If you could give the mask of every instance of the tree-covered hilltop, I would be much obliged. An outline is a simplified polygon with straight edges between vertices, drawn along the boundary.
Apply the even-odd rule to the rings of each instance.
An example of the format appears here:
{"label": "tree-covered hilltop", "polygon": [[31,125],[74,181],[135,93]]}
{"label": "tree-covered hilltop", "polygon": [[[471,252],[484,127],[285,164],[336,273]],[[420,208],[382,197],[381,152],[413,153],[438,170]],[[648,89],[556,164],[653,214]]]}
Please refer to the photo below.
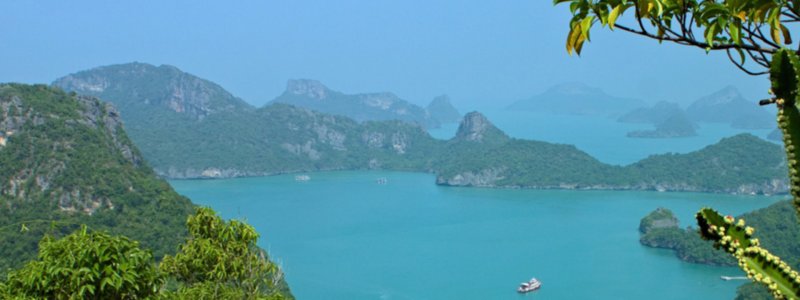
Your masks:
{"label": "tree-covered hilltop", "polygon": [[685,154],[670,154],[654,155],[626,167],[636,184],[646,189],[667,190],[677,189],[687,191],[724,191],[728,193],[735,193],[746,194],[756,191],[777,191],[786,190],[786,163],[781,147],[749,134],[741,134],[728,138],[724,138],[719,142],[699,150]]}
{"label": "tree-covered hilltop", "polygon": [[[777,193],[786,191],[785,159],[779,146],[748,134],[743,134],[723,139],[718,143],[690,153],[654,155],[628,166],[615,166],[602,163],[574,146],[513,139],[506,136],[482,117],[482,127],[488,137],[485,141],[474,141],[455,138],[445,143],[440,159],[435,161],[433,169],[437,176],[437,184],[464,186],[532,188],[597,189],[717,192],[744,194]],[[468,114],[458,132],[473,130],[466,126],[472,114]],[[756,152],[760,155],[744,155]]]}
{"label": "tree-covered hilltop", "polygon": [[[421,127],[402,120],[358,122],[369,118],[354,119],[278,103],[256,109],[248,106],[215,84],[170,67],[156,67],[144,64],[127,64],[98,68],[81,72],[56,80],[55,85],[69,90],[98,96],[118,105],[130,136],[159,175],[172,178],[211,178],[266,175],[327,170],[383,169],[436,173],[438,184],[460,186],[589,189],[625,189],[746,193],[773,193],[785,191],[786,176],[781,169],[784,160],[778,146],[746,135],[722,141],[720,145],[689,154],[655,156],[626,167],[606,165],[573,146],[509,138],[478,112],[466,115],[456,136],[448,141],[435,140]],[[313,81],[291,82],[284,99],[299,97],[336,102],[338,94]],[[569,85],[556,88],[548,95],[578,97],[588,102],[599,90]],[[605,97],[607,102],[633,103],[637,101]],[[731,156],[748,151],[763,154],[758,156]],[[716,155],[731,159],[723,163],[715,160]],[[690,170],[690,176],[686,177],[683,170]]]}
{"label": "tree-covered hilltop", "polygon": [[152,252],[156,259],[175,252],[181,242],[187,238],[187,230],[184,223],[194,208],[189,199],[179,195],[163,180],[156,175],[126,134],[117,110],[113,106],[93,97],[77,95],[43,85],[0,84],[0,131],[3,141],[0,145],[0,240],[0,274],[4,274],[11,268],[17,268],[36,255],[39,240],[47,233],[58,237],[86,225],[90,228],[128,237],[141,242],[142,247]]}
{"label": "tree-covered hilltop", "polygon": [[[677,258],[687,262],[713,265],[736,266],[736,261],[722,250],[713,249],[711,241],[703,240],[697,233],[697,229],[690,227],[683,229],[678,227],[678,222],[671,211],[667,209],[659,208],[642,219],[640,227],[640,242],[645,246],[675,250]],[[758,229],[755,235],[764,247],[768,247],[772,252],[794,267],[800,267],[800,248],[796,247],[796,241],[800,239],[800,224],[797,220],[797,216],[790,201],[781,201],[768,207],[744,214],[740,218],[746,219],[748,224]],[[746,283],[737,289],[737,300],[754,299],[771,299],[771,295],[767,289],[754,283]]]}
{"label": "tree-covered hilltop", "polygon": [[[34,256],[37,243],[43,232],[49,230],[52,221],[71,230],[81,223],[139,240],[158,257],[173,251],[186,232],[182,224],[193,207],[190,201],[174,192],[168,184],[155,175],[126,135],[117,111],[111,106],[95,98],[71,95],[60,90],[41,85],[1,84],[0,89],[0,130],[7,136],[5,145],[0,147],[0,216],[0,242],[5,246],[0,248],[0,272]],[[20,227],[24,224],[29,232],[20,232]]]}
{"label": "tree-covered hilltop", "polygon": [[[678,258],[684,261],[704,264],[732,266],[736,265],[736,261],[724,252],[713,248],[710,241],[703,240],[697,233],[697,229],[691,227],[684,229],[679,228],[672,212],[666,209],[658,209],[642,219],[640,229],[641,234],[640,241],[643,245],[659,248],[665,248],[675,250]],[[764,247],[768,247],[772,252],[794,267],[800,267],[800,249],[796,245],[796,241],[800,240],[800,225],[798,218],[790,201],[781,201],[768,207],[750,212],[738,217],[747,220],[747,224],[757,229],[755,235]],[[769,295],[764,288],[751,284],[746,284],[737,291],[737,299],[755,299],[759,295]],[[674,220],[666,226],[647,226],[644,224],[663,223],[669,219]],[[652,230],[643,230],[642,228],[647,228]]]}
{"label": "tree-covered hilltop", "polygon": [[661,248],[674,250],[679,258],[684,261],[711,265],[732,266],[736,264],[735,260],[726,255],[723,251],[718,251],[713,248],[711,242],[702,240],[695,229],[689,228],[683,229],[679,227],[679,223],[672,211],[664,208],[659,208],[649,214],[641,220],[639,229],[640,233],[640,243],[643,245],[656,248]]}

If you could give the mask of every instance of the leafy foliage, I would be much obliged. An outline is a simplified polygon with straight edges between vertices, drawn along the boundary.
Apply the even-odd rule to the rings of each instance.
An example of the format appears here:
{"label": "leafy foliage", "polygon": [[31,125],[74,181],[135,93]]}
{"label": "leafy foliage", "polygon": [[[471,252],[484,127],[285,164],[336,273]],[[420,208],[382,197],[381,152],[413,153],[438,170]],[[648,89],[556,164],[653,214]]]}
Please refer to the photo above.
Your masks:
{"label": "leafy foliage", "polygon": [[180,248],[179,252],[174,257],[166,256],[160,267],[167,273],[181,283],[177,296],[189,299],[218,299],[222,298],[257,299],[282,299],[283,295],[275,289],[282,277],[279,268],[268,260],[264,251],[256,246],[258,235],[251,226],[236,220],[225,222],[210,208],[198,208],[195,215],[191,216],[187,221],[190,237]]}
{"label": "leafy foliage", "polygon": [[[766,72],[753,72],[743,68],[747,57],[765,69],[769,67],[769,55],[776,53],[782,46],[793,42],[790,30],[785,24],[800,21],[800,5],[797,1],[767,0],[750,1],[746,0],[727,1],[715,0],[710,1],[696,0],[554,0],[554,4],[567,3],[573,16],[570,23],[566,46],[569,53],[581,53],[584,43],[590,39],[590,29],[597,24],[612,30],[618,29],[650,38],[705,49],[706,51],[719,50],[727,51],[730,60],[744,71],[753,74],[766,74]],[[630,14],[632,18],[624,19],[624,13]],[[702,33],[695,34],[695,30],[702,30]],[[634,24],[622,24],[631,20]]]}
{"label": "leafy foliage", "polygon": [[[134,289],[157,287],[156,292],[163,287],[163,276],[146,270],[130,275],[114,268],[130,268],[122,258],[138,265],[154,265],[150,250],[159,261],[166,253],[174,253],[187,234],[185,221],[194,208],[189,200],[175,193],[165,181],[158,178],[144,161],[125,133],[114,109],[95,98],[79,96],[41,85],[2,84],[0,88],[0,132],[14,132],[0,148],[0,220],[0,275],[17,268],[40,253],[40,259],[11,274],[11,280],[3,287],[14,291],[14,297],[127,299],[145,297],[122,290],[131,287],[117,283],[120,277]],[[148,250],[138,250],[139,244],[124,237],[113,237],[104,233],[82,231],[70,234],[84,224],[92,229],[126,236],[142,242],[141,246]],[[248,238],[248,246],[255,247],[252,228],[239,223],[237,231],[247,227],[248,236],[234,236],[229,238]],[[281,277],[268,277],[275,280],[282,294],[291,297],[285,282]],[[240,286],[230,286],[230,293],[244,293]],[[259,256],[260,263],[273,266],[264,256]],[[56,263],[67,264],[56,270],[51,268]],[[70,285],[52,280],[68,280]],[[168,293],[164,297],[181,296]],[[119,291],[118,297],[109,293]],[[87,271],[82,264],[90,264]],[[41,282],[51,282],[45,287]],[[231,239],[229,245],[237,245]]]}
{"label": "leafy foliage", "polygon": [[226,223],[209,208],[198,208],[197,213],[188,219],[187,224],[192,236],[180,246],[181,251],[175,257],[166,256],[159,269],[149,251],[140,249],[138,243],[122,236],[114,236],[101,232],[89,232],[84,224],[80,229],[58,240],[48,233],[40,243],[38,259],[28,262],[21,269],[10,272],[6,281],[0,283],[0,297],[18,299],[283,299],[293,298],[282,277],[280,269],[268,260],[265,252],[255,245],[258,235],[251,226],[235,220]]}
{"label": "leafy foliage", "polygon": [[40,244],[38,259],[29,262],[21,269],[10,273],[2,294],[9,298],[56,299],[138,299],[152,297],[158,294],[165,280],[158,271],[149,251],[141,250],[137,242],[118,236],[113,236],[100,232],[88,232],[84,225],[80,230],[57,240],[48,235],[43,238]]}
{"label": "leafy foliage", "polygon": [[[567,40],[567,51],[580,54],[584,43],[589,39],[589,32],[595,21],[612,29],[617,28],[654,39],[703,48],[707,51],[716,50],[726,50],[730,60],[743,71],[751,75],[770,74],[772,99],[762,100],[762,104],[776,103],[778,110],[778,126],[782,130],[789,169],[790,189],[796,209],[800,214],[800,147],[800,110],[797,105],[800,98],[800,60],[797,53],[783,46],[792,43],[791,31],[783,23],[800,21],[800,3],[796,1],[768,0],[749,1],[651,0],[554,0],[555,4],[569,2],[573,16]],[[800,274],[779,258],[760,246],[759,240],[752,236],[754,228],[744,226],[744,218],[737,221],[731,216],[723,217],[713,209],[703,208],[696,215],[702,237],[714,242],[715,247],[721,248],[732,255],[751,279],[766,286],[775,298],[800,299]],[[618,24],[617,20],[628,8],[633,11],[638,28]],[[745,52],[757,64],[769,70],[754,73],[745,67]],[[696,39],[693,32],[695,28],[702,28],[704,40]],[[762,27],[769,27],[769,37],[762,33]],[[739,53],[739,60],[734,59],[730,51]]]}

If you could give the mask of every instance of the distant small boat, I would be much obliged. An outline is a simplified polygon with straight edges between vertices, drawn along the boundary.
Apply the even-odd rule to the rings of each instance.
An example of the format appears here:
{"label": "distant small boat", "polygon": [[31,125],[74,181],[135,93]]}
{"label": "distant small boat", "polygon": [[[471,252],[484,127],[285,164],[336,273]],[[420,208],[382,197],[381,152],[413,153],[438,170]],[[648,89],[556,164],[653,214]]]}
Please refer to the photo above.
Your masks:
{"label": "distant small boat", "polygon": [[747,280],[748,278],[744,276],[721,276],[721,279],[726,281],[735,280]]}
{"label": "distant small boat", "polygon": [[380,177],[382,178],[379,178],[375,181],[379,184],[386,184],[388,183],[388,179],[384,177]]}
{"label": "distant small boat", "polygon": [[525,282],[521,283],[517,290],[520,293],[525,293],[537,290],[541,287],[541,282],[535,278],[532,278],[529,282]]}
{"label": "distant small boat", "polygon": [[296,181],[309,181],[311,179],[309,175],[296,175],[295,178]]}

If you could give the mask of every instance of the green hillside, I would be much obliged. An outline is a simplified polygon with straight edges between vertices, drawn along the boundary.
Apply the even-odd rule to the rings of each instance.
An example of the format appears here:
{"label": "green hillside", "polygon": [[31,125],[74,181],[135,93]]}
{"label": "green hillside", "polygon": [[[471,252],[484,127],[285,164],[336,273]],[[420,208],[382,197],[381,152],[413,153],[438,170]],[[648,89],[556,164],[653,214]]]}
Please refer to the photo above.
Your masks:
{"label": "green hillside", "polygon": [[83,224],[92,229],[125,236],[138,241],[158,259],[167,254],[174,254],[187,237],[186,219],[194,210],[193,204],[186,198],[177,194],[168,184],[154,173],[125,133],[118,111],[112,106],[93,97],[80,96],[43,85],[0,84],[0,184],[0,249],[0,275],[17,268],[36,255],[39,241],[46,232],[58,237],[76,230]]}
{"label": "green hillside", "polygon": [[[53,84],[68,90],[97,96],[118,106],[132,139],[159,175],[171,178],[219,178],[330,170],[378,169],[429,172],[437,174],[437,184],[459,186],[538,188],[645,190],[772,194],[786,191],[785,160],[779,147],[749,135],[735,136],[693,153],[657,155],[628,166],[613,166],[601,162],[573,146],[510,138],[479,113],[470,113],[464,117],[456,137],[448,141],[435,140],[420,126],[406,120],[370,121],[391,118],[378,108],[354,111],[358,116],[345,117],[279,103],[274,103],[258,109],[249,106],[214,83],[170,67],[135,63],[96,68],[57,79]],[[346,110],[353,103],[382,103],[391,106],[401,102],[383,101],[378,97],[345,95],[331,90],[315,81],[293,80],[279,102],[297,103],[295,98]],[[602,92],[581,86],[566,85],[552,91],[586,98]],[[636,101],[606,99],[612,102],[631,103]],[[763,153],[757,157],[748,153]]]}

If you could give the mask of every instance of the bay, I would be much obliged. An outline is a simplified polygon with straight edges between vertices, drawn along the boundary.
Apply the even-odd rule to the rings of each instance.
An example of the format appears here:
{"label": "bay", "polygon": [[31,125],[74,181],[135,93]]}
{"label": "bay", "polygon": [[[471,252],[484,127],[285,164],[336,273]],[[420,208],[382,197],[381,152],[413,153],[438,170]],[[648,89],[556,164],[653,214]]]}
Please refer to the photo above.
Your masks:
{"label": "bay", "polygon": [[[296,182],[293,175],[215,180],[172,180],[175,189],[199,204],[210,206],[227,218],[245,219],[263,235],[259,242],[283,267],[292,290],[298,299],[513,299],[528,298],[551,299],[732,299],[741,281],[721,281],[720,275],[741,275],[737,268],[704,266],[679,261],[671,251],[647,248],[638,244],[638,224],[643,216],[658,207],[666,207],[677,213],[683,226],[694,224],[693,215],[702,206],[711,206],[727,214],[738,214],[775,203],[781,197],[719,195],[713,194],[601,191],[515,190],[441,187],[435,185],[432,174],[370,171],[310,173],[311,181]],[[515,293],[516,285],[534,276],[543,282],[542,290],[526,295]],[[388,184],[377,184],[378,178],[387,178]]]}

